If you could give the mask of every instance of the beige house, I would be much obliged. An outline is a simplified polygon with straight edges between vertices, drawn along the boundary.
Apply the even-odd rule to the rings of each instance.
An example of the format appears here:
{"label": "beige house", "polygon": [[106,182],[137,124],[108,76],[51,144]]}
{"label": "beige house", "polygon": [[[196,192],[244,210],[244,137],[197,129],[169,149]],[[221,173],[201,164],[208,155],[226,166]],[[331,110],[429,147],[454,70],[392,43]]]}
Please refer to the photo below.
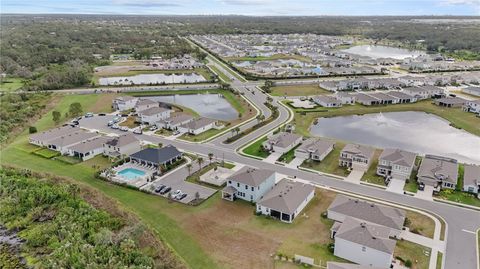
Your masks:
{"label": "beige house", "polygon": [[339,166],[351,168],[355,170],[363,171],[367,171],[372,161],[374,154],[374,149],[370,147],[361,145],[353,144],[347,144],[342,150],[340,154],[339,162]]}
{"label": "beige house", "polygon": [[457,160],[449,158],[438,156],[430,155],[426,155],[421,164],[418,171],[417,177],[417,181],[422,184],[432,186],[438,190],[442,188],[455,189],[457,184],[458,176],[458,164]]}
{"label": "beige house", "polygon": [[386,178],[392,178],[404,180],[409,178],[413,170],[415,165],[415,160],[417,155],[418,154],[398,149],[387,149],[389,148],[383,150],[382,154],[380,155],[378,164],[377,169],[377,174]]}
{"label": "beige house", "polygon": [[300,158],[306,159],[310,159],[316,161],[322,161],[334,148],[335,143],[332,141],[322,139],[314,138],[310,138],[304,141],[303,141],[301,145],[295,150],[295,157]]}

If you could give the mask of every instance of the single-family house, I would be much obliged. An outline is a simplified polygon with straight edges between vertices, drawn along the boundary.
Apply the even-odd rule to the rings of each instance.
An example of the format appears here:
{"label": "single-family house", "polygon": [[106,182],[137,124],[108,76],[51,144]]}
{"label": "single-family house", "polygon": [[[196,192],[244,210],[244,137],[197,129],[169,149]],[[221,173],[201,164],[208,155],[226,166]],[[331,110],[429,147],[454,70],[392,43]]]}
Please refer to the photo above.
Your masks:
{"label": "single-family house", "polygon": [[158,121],[155,123],[158,128],[162,128],[172,130],[177,130],[178,127],[191,121],[194,120],[194,117],[185,113],[176,113],[165,119]]}
{"label": "single-family house", "polygon": [[356,218],[364,222],[370,223],[387,227],[391,229],[391,236],[398,236],[401,232],[403,228],[406,216],[406,211],[401,209],[374,203],[354,198],[351,198],[344,195],[337,195],[327,210],[327,217],[338,222],[343,222],[348,217]]}
{"label": "single-family house", "polygon": [[338,92],[335,94],[336,98],[336,99],[341,100],[339,101],[343,104],[354,104],[356,99],[355,97],[356,96],[346,92]]}
{"label": "single-family house", "polygon": [[113,100],[112,105],[113,109],[120,111],[130,110],[131,109],[135,108],[136,102],[137,104],[138,99],[137,97],[125,96],[120,96],[122,97],[118,97]]}
{"label": "single-family house", "polygon": [[406,75],[408,76],[403,76],[398,78],[398,82],[399,81],[405,85],[410,86],[421,86],[425,84],[425,78],[423,77],[417,77]]}
{"label": "single-family house", "polygon": [[112,139],[103,144],[104,151],[104,155],[111,157],[116,157],[127,156],[141,150],[141,145],[139,140],[131,133],[126,133],[128,134],[121,135]]}
{"label": "single-family house", "polygon": [[397,241],[390,239],[390,228],[383,226],[365,222],[355,218],[347,217],[341,224],[337,223],[333,227],[332,232],[335,243],[334,246],[334,255],[341,258],[366,266],[372,266],[386,268],[390,268],[393,261],[393,255]]}
{"label": "single-family house", "polygon": [[136,103],[134,109],[135,107],[135,111],[138,113],[142,111],[146,110],[150,108],[157,107],[159,106],[159,103],[150,99],[142,98],[140,98]]}
{"label": "single-family house", "polygon": [[82,142],[101,136],[98,132],[88,132],[84,130],[81,129],[76,132],[61,136],[54,139],[48,142],[48,148],[53,150],[58,151],[63,155],[63,154],[67,154],[68,152],[69,147],[73,146]]}
{"label": "single-family house", "polygon": [[177,129],[179,132],[192,134],[193,135],[197,135],[204,132],[214,128],[217,128],[217,120],[212,119],[208,118],[200,117],[196,119],[195,119],[183,124],[178,126]]}
{"label": "single-family house", "polygon": [[161,120],[162,120],[166,119],[170,117],[171,110],[163,107],[155,106],[138,112],[138,117],[140,120],[140,122],[152,125]]}
{"label": "single-family house", "polygon": [[377,174],[386,178],[393,178],[402,180],[410,178],[410,176],[413,170],[415,165],[415,160],[417,155],[418,154],[398,149],[394,149],[388,148],[384,149],[379,158],[377,169]]}
{"label": "single-family house", "polygon": [[242,199],[251,202],[256,202],[260,199],[270,190],[274,187],[276,179],[276,174],[274,171],[262,169],[257,169],[246,166],[227,178],[227,185],[222,191],[222,198],[231,201],[237,199]]}
{"label": "single-family house", "polygon": [[283,153],[287,152],[302,142],[302,136],[295,134],[287,132],[279,132],[279,133],[271,135],[267,140],[262,143],[262,146],[265,150],[270,151]]}
{"label": "single-family house", "polygon": [[301,145],[297,148],[296,148],[294,153],[296,158],[310,159],[316,161],[322,161],[334,148],[335,144],[333,141],[322,139],[314,138],[310,138],[304,141],[303,141]]}
{"label": "single-family house", "polygon": [[68,147],[67,152],[68,155],[78,158],[84,161],[88,160],[94,157],[103,153],[103,145],[112,139],[111,137],[101,136],[73,145],[73,146]]}
{"label": "single-family house", "polygon": [[42,147],[48,147],[50,141],[51,141],[59,137],[71,134],[80,131],[81,129],[77,127],[73,127],[69,125],[66,126],[50,129],[46,131],[39,133],[33,134],[29,136],[29,143]]}
{"label": "single-family house", "polygon": [[463,92],[467,94],[473,95],[476,96],[480,96],[480,87],[476,86],[472,86],[464,88],[463,87],[462,92]]}
{"label": "single-family house", "polygon": [[372,161],[374,154],[374,149],[370,147],[361,145],[353,144],[347,144],[342,150],[340,154],[339,162],[339,166],[351,168],[355,170],[363,171],[367,171]]}
{"label": "single-family house", "polygon": [[417,101],[417,97],[416,99],[415,97],[400,91],[391,91],[386,93],[387,94],[393,97],[397,98],[397,102],[398,104],[409,103],[413,103]]}
{"label": "single-family house", "polygon": [[378,99],[370,95],[368,95],[363,93],[359,93],[355,95],[355,98],[356,102],[366,106],[377,105],[381,104],[381,100]]}
{"label": "single-family house", "polygon": [[315,194],[315,187],[309,184],[299,182],[284,178],[273,187],[273,189],[266,193],[265,196],[258,201],[256,207],[257,207],[256,211],[264,215],[270,216],[284,222],[291,223],[302,211],[312,199]]}
{"label": "single-family house", "polygon": [[176,148],[174,145],[169,145],[162,148],[146,148],[140,151],[134,153],[129,156],[131,161],[152,166],[157,167],[174,163],[182,158],[183,153]]}
{"label": "single-family house", "polygon": [[441,88],[434,86],[424,86],[422,87],[411,87],[405,88],[404,87],[403,92],[414,97],[415,97],[420,100],[431,98],[438,98],[442,96],[444,96],[444,90]]}
{"label": "single-family house", "polygon": [[478,194],[480,191],[480,165],[465,164],[464,169],[463,190],[463,191]]}
{"label": "single-family house", "polygon": [[323,107],[340,107],[342,106],[342,102],[339,100],[331,96],[321,95],[320,95],[312,98],[312,101]]}
{"label": "single-family house", "polygon": [[368,95],[377,99],[378,99],[380,104],[395,104],[399,101],[398,100],[396,97],[380,92],[375,92],[373,93],[369,93]]}
{"label": "single-family house", "polygon": [[446,98],[435,99],[434,103],[439,106],[446,107],[462,107],[466,104],[466,100],[462,98],[456,97],[444,97]]}
{"label": "single-family house", "polygon": [[476,99],[478,100],[467,100],[464,107],[464,111],[473,113],[478,114],[480,114],[480,99]]}
{"label": "single-family house", "polygon": [[418,170],[417,177],[417,182],[437,188],[444,188],[455,189],[456,187],[458,176],[458,164],[457,160],[449,158],[438,156],[430,155],[426,155],[423,160]]}

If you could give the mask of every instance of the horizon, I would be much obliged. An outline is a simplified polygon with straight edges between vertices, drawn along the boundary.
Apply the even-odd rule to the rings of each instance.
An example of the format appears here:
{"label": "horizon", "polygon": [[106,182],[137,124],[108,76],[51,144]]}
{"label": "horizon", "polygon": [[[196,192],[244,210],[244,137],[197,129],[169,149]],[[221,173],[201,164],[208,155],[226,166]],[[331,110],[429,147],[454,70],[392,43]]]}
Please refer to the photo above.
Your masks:
{"label": "horizon", "polygon": [[0,14],[25,15],[32,15],[36,14],[49,15],[143,15],[156,16],[160,15],[195,16],[231,16],[235,15],[242,16],[276,17],[299,16],[346,16],[350,17],[367,16],[480,16],[480,0],[395,0],[391,1],[383,0],[370,0],[366,1],[350,0],[339,0],[335,2],[307,0],[301,0],[294,2],[289,1],[257,0],[210,0],[202,1],[180,0],[175,1],[159,0],[107,0],[101,1],[85,0],[72,3],[54,0],[39,0],[35,1],[29,0],[20,2],[13,0],[4,0],[1,4]]}

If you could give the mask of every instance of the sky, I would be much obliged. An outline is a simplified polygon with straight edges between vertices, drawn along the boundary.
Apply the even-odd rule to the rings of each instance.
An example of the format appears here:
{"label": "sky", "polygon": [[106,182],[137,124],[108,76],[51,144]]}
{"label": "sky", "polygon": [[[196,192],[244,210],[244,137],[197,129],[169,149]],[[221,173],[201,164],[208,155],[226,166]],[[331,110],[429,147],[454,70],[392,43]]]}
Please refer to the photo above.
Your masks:
{"label": "sky", "polygon": [[363,15],[471,15],[480,16],[480,0],[78,0],[74,1],[58,0],[0,0],[0,13],[44,13],[77,14],[130,14],[153,15],[214,15],[221,14],[226,15],[230,14],[264,16],[311,15],[348,15],[352,16]]}

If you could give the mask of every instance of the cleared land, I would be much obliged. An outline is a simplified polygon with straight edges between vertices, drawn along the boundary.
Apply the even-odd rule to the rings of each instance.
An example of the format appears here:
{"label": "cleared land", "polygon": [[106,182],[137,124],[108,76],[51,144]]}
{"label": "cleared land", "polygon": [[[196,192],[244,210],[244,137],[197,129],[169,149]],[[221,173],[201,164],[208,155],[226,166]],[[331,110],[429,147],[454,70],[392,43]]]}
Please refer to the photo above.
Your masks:
{"label": "cleared land", "polygon": [[320,95],[329,94],[333,93],[329,91],[322,88],[317,84],[302,84],[298,85],[287,85],[275,86],[271,88],[271,92],[270,94],[274,96],[303,96]]}
{"label": "cleared land", "polygon": [[187,74],[196,73],[204,77],[208,82],[214,78],[212,77],[213,73],[207,68],[184,69],[174,70],[130,70],[131,66],[124,66],[126,67],[118,66],[113,66],[115,67],[105,69],[94,73],[92,80],[95,84],[99,84],[99,78],[106,77],[128,76],[132,76],[142,74]]}
{"label": "cleared land", "polygon": [[21,78],[3,78],[0,84],[0,91],[11,92],[15,91],[22,87],[24,84]]}

